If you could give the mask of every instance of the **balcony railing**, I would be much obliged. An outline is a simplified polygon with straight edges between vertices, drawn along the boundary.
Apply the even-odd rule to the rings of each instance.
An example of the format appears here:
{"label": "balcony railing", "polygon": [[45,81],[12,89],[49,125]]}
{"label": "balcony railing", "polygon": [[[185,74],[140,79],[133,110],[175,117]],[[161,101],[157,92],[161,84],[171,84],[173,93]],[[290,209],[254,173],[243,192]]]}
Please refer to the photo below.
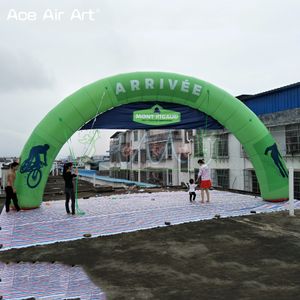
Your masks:
{"label": "balcony railing", "polygon": [[178,141],[183,139],[182,138],[181,133],[177,131],[174,131],[170,133],[169,132],[156,134],[148,135],[147,140],[148,143],[159,142],[165,142],[169,140],[174,140]]}

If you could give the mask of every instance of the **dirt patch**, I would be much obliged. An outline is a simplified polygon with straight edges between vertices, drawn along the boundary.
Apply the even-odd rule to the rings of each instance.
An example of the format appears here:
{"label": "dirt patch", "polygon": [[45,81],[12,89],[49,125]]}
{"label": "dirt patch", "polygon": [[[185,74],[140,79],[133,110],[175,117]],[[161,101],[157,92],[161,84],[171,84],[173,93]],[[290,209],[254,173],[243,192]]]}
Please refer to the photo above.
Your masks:
{"label": "dirt patch", "polygon": [[186,300],[201,299],[278,300],[299,299],[300,291],[300,246],[299,242],[300,226],[300,217],[287,217],[287,212],[255,215],[250,216],[197,222],[124,234],[59,243],[50,245],[11,250],[0,253],[0,260],[4,262],[31,261],[51,262],[55,261],[71,265],[81,265],[96,284],[106,292],[108,299],[141,299]]}

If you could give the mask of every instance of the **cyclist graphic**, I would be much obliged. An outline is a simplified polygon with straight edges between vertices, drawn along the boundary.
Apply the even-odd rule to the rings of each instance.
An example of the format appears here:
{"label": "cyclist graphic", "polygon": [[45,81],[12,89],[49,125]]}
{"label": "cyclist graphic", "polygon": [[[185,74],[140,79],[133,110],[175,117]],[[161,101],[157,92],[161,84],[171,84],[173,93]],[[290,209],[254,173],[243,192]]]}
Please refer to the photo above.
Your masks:
{"label": "cyclist graphic", "polygon": [[280,158],[283,158],[278,150],[276,143],[274,143],[274,144],[270,146],[265,149],[265,155],[268,155],[269,150],[271,155],[271,156],[275,164],[279,170],[283,178],[284,177],[288,177],[288,174],[281,161]]}
{"label": "cyclist graphic", "polygon": [[[42,177],[42,173],[40,169],[44,166],[47,166],[47,152],[50,147],[47,143],[43,145],[38,145],[31,148],[28,158],[22,163],[20,170],[21,173],[28,173],[27,181],[27,185],[31,188],[35,188],[40,182]],[[41,156],[43,157],[43,161],[41,160]]]}

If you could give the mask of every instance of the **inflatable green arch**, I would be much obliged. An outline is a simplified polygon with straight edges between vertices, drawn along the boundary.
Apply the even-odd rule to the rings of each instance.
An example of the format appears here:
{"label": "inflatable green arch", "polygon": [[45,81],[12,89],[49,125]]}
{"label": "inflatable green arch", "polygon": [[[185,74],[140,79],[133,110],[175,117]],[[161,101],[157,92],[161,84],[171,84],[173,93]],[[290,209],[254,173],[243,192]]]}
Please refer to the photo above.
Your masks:
{"label": "inflatable green arch", "polygon": [[95,114],[99,114],[117,106],[133,102],[146,101],[172,102],[188,106],[201,111],[211,116],[233,133],[243,146],[256,171],[263,199],[271,201],[281,201],[288,198],[288,174],[286,168],[272,136],[257,116],[240,101],[223,90],[207,82],[191,77],[178,74],[159,72],[137,72],[114,76],[103,79],[84,87],[65,99],[46,115],[44,119],[37,125],[24,147],[21,156],[20,170],[17,174],[16,185],[19,199],[19,203],[22,208],[36,208],[41,204],[45,185],[53,162],[62,147],[71,136],[87,122],[94,118]]}

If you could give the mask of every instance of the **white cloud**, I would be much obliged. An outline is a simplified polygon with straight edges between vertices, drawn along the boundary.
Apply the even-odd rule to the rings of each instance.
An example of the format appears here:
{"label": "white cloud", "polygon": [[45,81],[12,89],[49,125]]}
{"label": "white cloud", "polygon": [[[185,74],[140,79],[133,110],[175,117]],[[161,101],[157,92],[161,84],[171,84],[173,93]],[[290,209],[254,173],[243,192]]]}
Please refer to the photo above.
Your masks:
{"label": "white cloud", "polygon": [[49,88],[54,84],[53,79],[49,74],[43,65],[38,59],[33,57],[30,53],[23,50],[19,50],[8,48],[0,47],[0,79],[0,91],[9,91],[38,89]]}

